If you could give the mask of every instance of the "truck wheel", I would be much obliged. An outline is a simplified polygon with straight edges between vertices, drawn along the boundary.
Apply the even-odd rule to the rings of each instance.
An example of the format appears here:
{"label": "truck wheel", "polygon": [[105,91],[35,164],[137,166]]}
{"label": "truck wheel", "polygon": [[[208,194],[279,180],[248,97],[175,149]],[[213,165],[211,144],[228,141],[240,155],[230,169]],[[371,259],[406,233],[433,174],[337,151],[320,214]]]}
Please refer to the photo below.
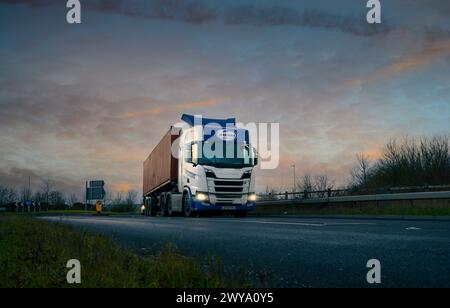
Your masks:
{"label": "truck wheel", "polygon": [[192,210],[189,203],[189,198],[187,193],[184,193],[182,199],[183,213],[185,217],[195,217],[195,212],[193,211]]}
{"label": "truck wheel", "polygon": [[147,212],[148,216],[152,216],[153,217],[157,215],[157,211],[156,200],[157,199],[153,198],[149,201],[149,204]]}
{"label": "truck wheel", "polygon": [[234,212],[233,214],[235,218],[243,218],[247,216],[247,212],[243,211],[238,211],[240,212]]}
{"label": "truck wheel", "polygon": [[145,200],[144,205],[145,207],[144,208],[143,215],[145,216],[149,216],[149,201],[147,200]]}
{"label": "truck wheel", "polygon": [[167,212],[169,217],[173,217],[174,215],[174,213],[172,207],[172,199],[170,194],[168,194],[166,200],[166,204]]}
{"label": "truck wheel", "polygon": [[167,217],[168,215],[168,209],[166,199],[166,194],[162,194],[160,197],[160,204],[161,212],[161,216]]}

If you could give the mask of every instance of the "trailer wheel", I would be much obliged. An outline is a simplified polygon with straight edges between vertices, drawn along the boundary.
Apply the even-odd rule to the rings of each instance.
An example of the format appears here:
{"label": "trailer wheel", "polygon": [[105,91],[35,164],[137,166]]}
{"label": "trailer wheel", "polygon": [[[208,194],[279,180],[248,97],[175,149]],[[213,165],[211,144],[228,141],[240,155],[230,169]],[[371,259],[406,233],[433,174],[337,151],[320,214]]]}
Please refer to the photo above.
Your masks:
{"label": "trailer wheel", "polygon": [[166,201],[165,205],[166,203],[167,212],[169,217],[173,217],[174,215],[174,213],[172,207],[172,201],[171,194],[167,194]]}
{"label": "trailer wheel", "polygon": [[167,201],[166,195],[164,192],[160,197],[160,202],[161,216],[167,217],[168,215],[168,209],[166,199]]}
{"label": "trailer wheel", "polygon": [[152,197],[149,202],[148,211],[148,216],[152,216],[153,217],[157,215],[157,209],[156,202],[156,198],[154,198]]}
{"label": "trailer wheel", "polygon": [[146,199],[144,202],[144,208],[143,215],[145,216],[149,216],[149,201]]}
{"label": "trailer wheel", "polygon": [[183,194],[182,201],[183,213],[185,217],[193,217],[197,216],[194,214],[197,214],[193,211],[192,210],[189,203],[189,197],[187,193],[186,192]]}

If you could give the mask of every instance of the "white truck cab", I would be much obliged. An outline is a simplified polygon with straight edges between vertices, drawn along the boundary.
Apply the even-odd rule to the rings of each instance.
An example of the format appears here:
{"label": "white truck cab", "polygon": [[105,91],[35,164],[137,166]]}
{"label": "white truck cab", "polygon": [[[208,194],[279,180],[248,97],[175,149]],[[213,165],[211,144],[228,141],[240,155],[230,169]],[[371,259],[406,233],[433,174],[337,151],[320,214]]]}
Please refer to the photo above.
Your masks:
{"label": "white truck cab", "polygon": [[172,152],[177,152],[177,178],[163,190],[156,192],[157,196],[152,198],[153,203],[159,203],[160,212],[164,215],[171,215],[178,212],[188,216],[193,216],[204,213],[225,212],[232,212],[236,216],[243,216],[256,208],[255,180],[254,169],[257,164],[257,157],[256,150],[252,147],[248,130],[236,127],[235,119],[219,120],[183,115],[182,119],[189,125],[176,133],[179,134],[178,141],[173,143]]}

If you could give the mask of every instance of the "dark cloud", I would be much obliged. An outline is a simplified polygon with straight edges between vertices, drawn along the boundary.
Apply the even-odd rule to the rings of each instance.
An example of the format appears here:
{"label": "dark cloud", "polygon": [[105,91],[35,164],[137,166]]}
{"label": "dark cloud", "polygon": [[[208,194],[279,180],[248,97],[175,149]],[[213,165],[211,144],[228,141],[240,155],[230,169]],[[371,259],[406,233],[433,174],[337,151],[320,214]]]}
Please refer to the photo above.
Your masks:
{"label": "dark cloud", "polygon": [[[100,1],[94,0],[84,4],[89,9],[101,12],[117,14],[134,18],[170,20],[198,25],[210,22],[217,22],[227,25],[244,25],[261,27],[282,26],[308,27],[335,30],[360,36],[370,36],[389,32],[389,28],[385,23],[381,25],[370,25],[366,22],[364,13],[357,16],[340,16],[320,10],[299,10],[293,7],[277,5],[268,6],[246,5],[216,6],[220,2],[213,1],[191,0],[152,0],[146,1],[104,0]],[[25,4],[34,7],[40,7],[62,2],[54,0],[0,0],[0,3],[13,4]]]}
{"label": "dark cloud", "polygon": [[22,188],[28,188],[29,180],[32,193],[38,192],[42,190],[42,185],[44,180],[50,180],[52,183],[52,190],[62,192],[67,195],[75,193],[78,197],[82,196],[83,185],[83,181],[77,181],[47,172],[33,170],[33,169],[13,167],[7,170],[0,170],[0,186],[14,188],[18,194]]}
{"label": "dark cloud", "polygon": [[43,7],[54,4],[63,2],[56,0],[0,0],[0,4],[20,5],[28,5],[32,7],[38,8],[39,7]]}
{"label": "dark cloud", "polygon": [[381,33],[385,33],[389,30],[383,25],[369,25],[365,20],[365,16],[348,16],[344,17],[317,10],[309,10],[301,11],[292,7],[275,5],[267,7],[252,5],[236,5],[228,7],[216,7],[209,2],[197,0],[157,0],[147,1],[145,5],[139,5],[139,3],[121,0],[108,0],[108,1],[97,3],[92,3],[93,8],[100,11],[141,18],[172,20],[194,24],[202,24],[208,22],[218,22],[228,25],[245,25],[263,27],[288,25],[288,26],[320,28],[337,30],[356,35],[373,35]]}

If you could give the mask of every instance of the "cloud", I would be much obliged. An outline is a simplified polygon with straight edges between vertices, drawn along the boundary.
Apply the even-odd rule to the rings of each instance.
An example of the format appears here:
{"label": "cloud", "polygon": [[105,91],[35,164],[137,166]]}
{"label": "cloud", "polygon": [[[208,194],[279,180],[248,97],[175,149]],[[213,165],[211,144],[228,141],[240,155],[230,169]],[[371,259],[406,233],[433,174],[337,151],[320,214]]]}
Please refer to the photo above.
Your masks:
{"label": "cloud", "polygon": [[142,188],[140,184],[134,183],[130,183],[127,182],[123,183],[113,184],[111,188],[112,188],[112,190],[116,192],[120,192],[125,193],[133,190],[138,191]]}
{"label": "cloud", "polygon": [[41,191],[43,180],[51,179],[53,185],[52,189],[55,191],[60,191],[64,193],[75,193],[78,197],[82,197],[83,186],[83,182],[74,180],[63,176],[50,173],[43,174],[42,170],[37,171],[32,169],[16,167],[13,167],[9,169],[0,169],[0,186],[10,187],[15,189],[18,194],[22,188],[27,188],[30,180],[30,185],[32,193],[35,193]]}
{"label": "cloud", "polygon": [[19,5],[26,5],[30,6],[34,8],[44,7],[50,5],[63,2],[56,0],[0,0],[0,4]]}
{"label": "cloud", "polygon": [[347,84],[354,86],[361,85],[381,80],[385,80],[407,72],[413,71],[430,65],[441,59],[450,55],[450,40],[446,40],[442,41],[431,41],[426,47],[419,51],[412,51],[405,54],[400,57],[393,62],[385,66],[380,68],[364,77],[360,77],[349,80]]}
{"label": "cloud", "polygon": [[157,107],[148,109],[141,111],[129,112],[125,113],[125,117],[130,118],[140,117],[145,116],[153,116],[158,115],[165,112],[176,111],[181,111],[196,108],[205,107],[209,107],[221,104],[223,100],[215,99],[211,99],[203,101],[197,101],[179,104],[173,106]]}
{"label": "cloud", "polygon": [[[146,1],[114,0],[92,0],[83,5],[87,8],[95,11],[120,15],[134,18],[149,19],[170,20],[197,25],[201,25],[210,22],[217,22],[226,25],[241,25],[262,27],[283,26],[303,27],[336,30],[359,36],[370,36],[388,33],[391,29],[384,24],[371,25],[366,22],[364,14],[341,16],[317,9],[308,9],[302,10],[292,7],[275,4],[265,7],[259,4],[240,4],[224,6],[221,2],[198,0],[150,0]],[[19,4],[28,5],[36,8],[55,4],[61,1],[51,0],[0,0],[0,4]]]}

